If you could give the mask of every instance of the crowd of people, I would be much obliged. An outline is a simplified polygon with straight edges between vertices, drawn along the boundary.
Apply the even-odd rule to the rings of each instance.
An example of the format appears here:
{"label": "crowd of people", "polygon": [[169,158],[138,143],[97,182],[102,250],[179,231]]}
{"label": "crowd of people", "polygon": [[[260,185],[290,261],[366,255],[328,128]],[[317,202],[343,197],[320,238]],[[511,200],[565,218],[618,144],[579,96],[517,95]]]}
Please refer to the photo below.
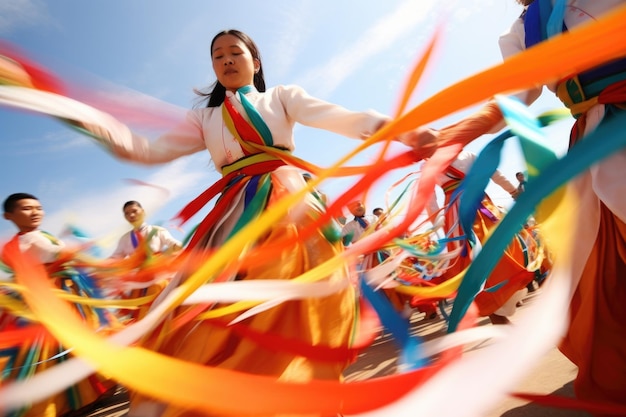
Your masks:
{"label": "crowd of people", "polygon": [[[130,323],[137,323],[153,308],[159,294],[195,278],[193,267],[212,260],[213,253],[246,233],[246,244],[236,258],[224,260],[217,274],[204,278],[206,283],[230,282],[291,281],[342,256],[363,238],[393,229],[393,210],[376,207],[369,216],[364,200],[354,200],[344,207],[352,215],[343,223],[327,212],[329,198],[317,187],[286,209],[271,226],[252,232],[249,226],[272,210],[279,210],[284,199],[302,192],[314,177],[289,159],[296,146],[293,129],[296,123],[326,130],[361,141],[385,129],[393,118],[374,111],[353,111],[310,95],[298,85],[266,86],[263,66],[257,45],[247,34],[233,29],[220,32],[211,40],[210,53],[216,81],[208,90],[199,92],[203,104],[189,111],[184,124],[152,141],[113,119],[106,125],[72,122],[104,144],[118,159],[156,165],[206,150],[223,178],[182,210],[188,219],[216,197],[215,203],[184,244],[162,227],[146,224],[144,209],[137,200],[123,203],[123,215],[133,228],[122,236],[111,257],[99,265],[81,260],[81,247],[70,248],[40,228],[44,213],[40,201],[29,193],[8,195],[3,205],[4,215],[19,231],[5,246],[1,260],[11,270],[14,250],[30,261],[44,266],[55,287],[72,295],[74,310],[97,332],[107,335]],[[405,318],[420,304],[426,318],[437,318],[431,299],[416,303],[396,289],[402,285],[434,286],[460,276],[473,263],[475,252],[507,213],[485,193],[479,201],[471,227],[459,220],[459,205],[464,196],[464,178],[472,168],[477,155],[462,150],[436,181],[443,191],[444,201],[431,200],[425,216],[429,218],[432,233],[426,241],[439,243],[438,259],[406,255],[401,265],[412,268],[420,279],[409,283],[399,273],[381,268],[402,256],[412,236],[392,236],[386,244],[323,273],[317,281],[335,289],[332,293],[313,297],[290,298],[245,318],[245,331],[256,334],[270,333],[277,340],[290,342],[292,348],[270,349],[249,337],[202,314],[225,307],[228,303],[207,303],[196,309],[176,305],[139,344],[149,350],[190,363],[272,378],[282,382],[339,381],[354,357],[348,355],[325,358],[306,353],[302,346],[340,351],[353,349],[360,320],[360,280],[365,272],[386,270],[381,288],[388,302]],[[571,274],[576,285],[569,312],[569,328],[559,348],[579,368],[574,387],[579,400],[626,406],[626,348],[625,333],[626,213],[621,192],[621,173],[625,166],[623,150],[567,183],[582,198],[579,231],[577,254],[587,261]],[[494,325],[507,325],[518,304],[540,275],[542,283],[554,265],[543,243],[541,224],[523,224],[504,253],[492,255],[500,259],[474,300],[480,316],[488,317]],[[570,144],[572,148],[597,127],[623,111],[624,59],[548,84],[577,117]],[[73,355],[40,325],[23,302],[18,288],[2,288],[3,302],[0,317],[0,332],[28,331],[29,337],[1,359],[3,381],[23,380]],[[525,12],[499,41],[505,59],[624,4],[624,0],[596,1],[587,0],[549,1],[525,1]],[[477,113],[443,129],[417,128],[392,137],[423,158],[453,140],[465,145],[482,135],[502,129],[503,117],[495,101],[490,101]],[[96,373],[53,397],[20,410],[17,415],[39,416],[72,415],[106,395],[116,384],[113,378]],[[131,388],[129,416],[181,416],[229,414],[188,408],[185,404],[166,401]],[[112,281],[105,271],[142,270],[151,256],[185,259],[181,268],[144,278],[140,286],[106,288]],[[496,170],[491,179],[515,200],[532,189],[533,178],[517,172],[517,186]],[[83,299],[105,299],[144,300],[132,308],[97,308]],[[517,94],[528,105],[542,92],[541,86]],[[219,322],[230,322],[238,317],[238,311],[219,315]]]}

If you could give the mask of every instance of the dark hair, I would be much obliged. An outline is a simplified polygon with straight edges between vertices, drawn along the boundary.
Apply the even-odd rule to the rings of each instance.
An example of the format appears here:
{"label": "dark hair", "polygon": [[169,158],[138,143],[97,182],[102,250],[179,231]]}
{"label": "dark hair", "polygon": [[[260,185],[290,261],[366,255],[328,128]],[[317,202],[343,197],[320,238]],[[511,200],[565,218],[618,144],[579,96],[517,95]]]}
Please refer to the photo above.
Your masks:
{"label": "dark hair", "polygon": [[380,207],[377,207],[372,210],[372,214],[374,214],[375,215],[377,211],[384,212],[384,209]]}
{"label": "dark hair", "polygon": [[133,200],[131,200],[124,203],[123,208],[124,211],[127,207],[136,205],[137,206],[141,208],[143,208],[141,204],[137,201]]}
{"label": "dark hair", "polygon": [[534,0],[516,0],[517,2],[518,3],[524,6],[527,6],[531,4]]}
{"label": "dark hair", "polygon": [[5,200],[3,204],[3,208],[5,213],[11,213],[16,208],[16,204],[19,200],[28,199],[33,199],[39,201],[39,199],[32,194],[24,193],[15,193],[8,196]]}
{"label": "dark hair", "polygon": [[[261,57],[258,48],[252,39],[247,34],[235,29],[229,29],[220,32],[214,36],[211,42],[211,58],[213,54],[213,47],[216,40],[220,37],[226,35],[231,35],[240,39],[246,46],[249,50],[253,58],[259,60],[259,69],[254,75],[253,81],[254,85],[259,92],[267,91],[263,71],[263,67]],[[218,107],[224,102],[226,93],[225,87],[218,81],[217,81],[206,89],[198,90],[194,90],[201,98],[198,104],[200,105],[206,100],[207,102],[206,107]],[[211,90],[210,93],[206,91]]]}

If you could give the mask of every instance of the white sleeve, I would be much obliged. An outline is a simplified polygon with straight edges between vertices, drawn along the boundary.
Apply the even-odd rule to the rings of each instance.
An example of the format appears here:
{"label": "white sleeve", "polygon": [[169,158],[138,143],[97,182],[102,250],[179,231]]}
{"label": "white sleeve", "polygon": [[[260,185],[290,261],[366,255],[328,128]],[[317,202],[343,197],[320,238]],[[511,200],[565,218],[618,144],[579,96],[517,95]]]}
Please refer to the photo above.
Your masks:
{"label": "white sleeve", "polygon": [[288,117],[294,121],[307,126],[327,130],[347,137],[364,139],[372,135],[385,121],[390,121],[389,117],[373,110],[358,112],[352,111],[340,106],[311,96],[299,86],[290,85],[288,86],[278,86],[280,97]]}
{"label": "white sleeve", "polygon": [[355,222],[351,221],[348,221],[342,228],[341,235],[344,236],[354,233],[354,226]]}
{"label": "white sleeve", "polygon": [[[463,150],[460,154],[458,158],[451,164],[464,172],[468,172],[475,162],[478,156],[475,153]],[[493,181],[502,188],[509,193],[515,192],[516,188],[498,169],[492,175],[491,180]]]}
{"label": "white sleeve", "polygon": [[510,194],[514,193],[517,189],[517,187],[510,182],[499,170],[496,170],[492,176],[491,179],[498,185],[503,189]]}
{"label": "white sleeve", "polygon": [[124,159],[145,164],[155,164],[167,162],[206,149],[202,133],[201,122],[196,112],[190,111],[183,122],[167,133],[152,141],[131,131],[127,126],[112,118],[108,119],[109,123],[98,126],[87,125],[83,127],[96,136],[96,138],[117,156]]}
{"label": "white sleeve", "polygon": [[165,249],[170,249],[174,247],[182,247],[182,243],[179,240],[175,239],[167,229],[160,227],[158,229],[159,238],[161,243],[161,251]]}
{"label": "white sleeve", "polygon": [[191,154],[206,148],[203,137],[199,112],[190,111],[177,127],[153,142],[131,131],[129,127],[111,115],[79,101],[58,94],[22,87],[8,87],[0,86],[0,103],[14,107],[45,114],[65,120],[74,127],[91,136],[114,154],[120,158],[146,164],[153,164],[171,161],[181,156]]}
{"label": "white sleeve", "polygon": [[129,236],[128,238],[129,233],[125,233],[119,240],[116,248],[114,252],[110,256],[110,258],[115,259],[122,259],[130,255],[131,251],[129,254],[128,242],[130,241]]}
{"label": "white sleeve", "polygon": [[33,233],[29,235],[28,240],[22,250],[37,259],[42,263],[49,263],[55,261],[66,245],[62,241],[58,240],[54,242],[40,233]]}
{"label": "white sleeve", "polygon": [[[525,50],[525,36],[524,23],[522,18],[518,18],[512,25],[509,30],[500,36],[499,41],[499,45],[503,59],[505,60]],[[537,87],[518,92],[512,95],[528,105],[532,104],[541,94],[543,85],[537,85]]]}

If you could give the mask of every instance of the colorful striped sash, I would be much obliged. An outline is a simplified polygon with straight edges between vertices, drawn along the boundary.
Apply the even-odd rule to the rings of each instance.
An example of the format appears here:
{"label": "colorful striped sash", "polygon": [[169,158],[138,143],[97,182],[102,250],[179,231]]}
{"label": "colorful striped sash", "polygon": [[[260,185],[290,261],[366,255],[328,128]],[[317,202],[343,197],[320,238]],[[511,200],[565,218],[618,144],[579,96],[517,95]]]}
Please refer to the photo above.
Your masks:
{"label": "colorful striped sash", "polygon": [[451,180],[446,181],[442,186],[443,191],[447,194],[448,192],[453,191],[458,188],[462,181],[465,176],[465,173],[458,169],[450,165],[446,169],[445,175]]}
{"label": "colorful striped sash", "polygon": [[579,77],[575,76],[561,82],[557,87],[556,95],[577,119],[592,107],[597,104],[613,104],[620,108],[624,108],[626,101],[626,71],[593,83],[594,90],[580,84]]}
{"label": "colorful striped sash", "polygon": [[[626,58],[622,57],[608,62],[578,74],[569,76],[558,83],[556,92],[557,96],[570,111],[573,116],[577,118],[599,102],[598,96],[606,89],[612,85],[626,80]],[[550,0],[535,0],[528,8],[524,15],[525,43],[527,49],[534,45],[568,30],[563,21],[567,1],[563,0],[557,0],[553,8]]]}
{"label": "colorful striped sash", "polygon": [[[251,92],[252,86],[245,86],[236,91],[236,95],[230,98],[226,98],[222,106],[222,114],[224,122],[232,135],[236,138],[243,150],[245,155],[255,154],[261,152],[263,146],[273,146],[273,138],[271,132],[262,117],[246,97],[244,93]],[[235,99],[239,96],[239,100]]]}
{"label": "colorful striped sash", "polygon": [[269,174],[279,167],[288,164],[275,155],[265,152],[265,149],[273,147],[273,140],[271,132],[262,117],[244,95],[253,89],[249,85],[236,91],[241,103],[235,97],[227,98],[222,105],[222,114],[225,125],[241,146],[245,157],[222,167],[222,178],[182,209],[176,217],[182,223],[188,220],[217,195],[222,193],[215,206],[196,229],[189,243],[188,248],[192,248],[198,244],[202,238],[224,214],[237,194],[242,191],[245,193],[244,211],[231,234],[235,233],[256,217],[265,209],[271,190],[271,182]]}

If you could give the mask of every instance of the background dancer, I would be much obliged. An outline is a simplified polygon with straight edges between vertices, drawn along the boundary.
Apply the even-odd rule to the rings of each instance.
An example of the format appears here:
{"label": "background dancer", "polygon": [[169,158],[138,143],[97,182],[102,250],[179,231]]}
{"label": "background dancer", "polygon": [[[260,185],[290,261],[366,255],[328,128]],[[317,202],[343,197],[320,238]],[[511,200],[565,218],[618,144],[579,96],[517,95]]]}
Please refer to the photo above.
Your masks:
{"label": "background dancer", "polygon": [[[149,262],[153,256],[174,256],[179,253],[183,246],[181,242],[174,238],[168,230],[160,226],[148,225],[145,221],[145,210],[139,202],[131,200],[122,205],[125,219],[132,225],[133,229],[121,236],[115,250],[109,258],[116,259],[123,259],[131,256],[139,251],[143,262]],[[172,277],[171,272],[153,277],[152,282],[146,287],[133,289],[122,293],[123,298],[131,299],[145,296],[156,295],[165,287]],[[147,303],[134,310],[123,309],[119,311],[119,317],[138,319],[144,316],[153,303]]]}
{"label": "background dancer", "polygon": [[[70,259],[69,250],[62,241],[39,229],[44,218],[45,212],[40,202],[34,195],[26,193],[16,193],[7,197],[3,204],[4,218],[10,221],[17,227],[18,231],[14,238],[3,247],[2,261],[11,268],[11,258],[6,254],[7,246],[12,245],[28,257],[29,261],[45,264],[49,274],[49,278],[57,288],[75,296],[98,295],[98,289],[91,284],[88,276],[81,272],[59,262],[66,258]],[[19,344],[9,349],[5,346],[0,353],[0,369],[3,383],[10,381],[22,380],[67,360],[70,356],[70,350],[63,347],[39,324],[30,320],[27,306],[23,302],[19,294],[10,288],[3,288],[0,284],[0,293],[14,300],[17,305],[22,307],[18,310],[6,308],[0,308],[0,331],[5,335],[12,333],[24,335],[19,338]],[[116,388],[116,384],[97,374],[94,374],[54,396],[25,408],[9,413],[8,416],[68,416],[74,412],[78,415],[88,412],[89,405],[109,394]],[[77,312],[96,329],[113,325],[116,321],[106,310],[92,308],[86,305],[75,304]]]}
{"label": "background dancer", "polygon": [[[571,300],[569,327],[560,347],[563,353],[578,366],[578,373],[574,384],[577,397],[581,399],[625,405],[626,369],[626,282],[626,200],[622,197],[626,192],[626,186],[623,180],[626,168],[626,151],[622,150],[589,169],[568,183],[569,191],[579,197],[579,206],[568,208],[578,212],[572,217],[578,222],[570,226],[575,230],[574,259],[587,259],[583,266],[572,271],[571,279],[576,288]],[[623,114],[626,85],[626,59],[619,58],[579,74],[571,74],[546,86],[569,108],[576,119],[570,138],[570,149],[601,124],[618,114]],[[560,33],[596,19],[613,10],[626,5],[625,0],[608,0],[600,2],[592,0],[538,0],[522,0],[518,2],[527,6],[523,14],[499,40],[501,51],[505,59]],[[464,138],[468,143],[483,134],[495,132],[504,126],[502,115],[495,102],[490,102],[480,110],[457,123],[440,130],[432,130],[428,133],[437,136],[439,144],[444,143],[450,138]],[[542,86],[515,94],[529,106],[542,94]],[[555,270],[559,264],[555,259]]]}
{"label": "background dancer", "polygon": [[[486,193],[476,214],[473,230],[463,230],[459,217],[459,204],[463,198],[462,181],[476,159],[476,155],[468,151],[462,151],[446,172],[438,177],[438,184],[445,191],[444,207],[440,209],[434,196],[427,208],[428,215],[432,217],[442,215],[444,219],[444,230],[446,238],[452,239],[447,245],[449,252],[461,252],[451,260],[449,266],[443,275],[436,279],[443,281],[453,277],[468,267],[472,260],[473,246],[484,241],[489,231],[495,227],[504,214]],[[480,293],[476,300],[481,316],[488,316],[493,324],[509,324],[508,318],[515,313],[516,304],[526,295],[525,286],[535,278],[535,272],[526,270],[529,264],[538,254],[539,248],[526,230],[520,229],[526,239],[513,239],[500,261],[487,280],[485,286],[489,290]],[[501,172],[497,171],[490,178],[513,198],[517,196],[518,190]],[[471,234],[475,235],[476,243],[470,244]],[[497,291],[492,289],[498,287]]]}

